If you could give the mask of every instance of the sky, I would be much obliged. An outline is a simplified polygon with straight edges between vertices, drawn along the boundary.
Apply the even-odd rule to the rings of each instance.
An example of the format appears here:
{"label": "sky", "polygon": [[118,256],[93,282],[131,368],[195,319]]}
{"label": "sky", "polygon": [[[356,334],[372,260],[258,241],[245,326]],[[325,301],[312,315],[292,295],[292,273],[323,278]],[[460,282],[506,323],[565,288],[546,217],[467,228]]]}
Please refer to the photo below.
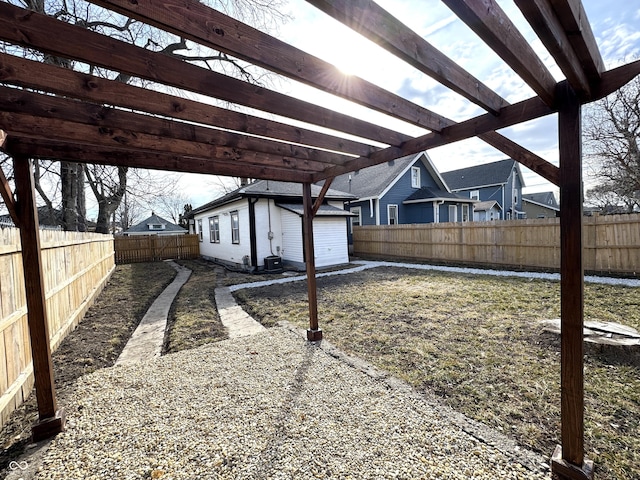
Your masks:
{"label": "sky", "polygon": [[[303,0],[289,0],[285,10],[291,18],[274,35],[304,51],[332,63],[346,73],[356,75],[444,116],[459,121],[484,113],[480,108],[409,66],[381,48],[357,34]],[[534,96],[534,92],[487,46],[439,0],[378,0],[377,3],[508,101],[514,103]],[[607,69],[640,57],[640,1],[636,0],[582,0]],[[281,92],[416,136],[426,131],[356,105],[293,81],[283,81],[276,85]],[[557,121],[556,114],[499,131],[504,135],[558,166]],[[429,156],[440,171],[447,171],[506,158],[505,154],[477,139],[471,139],[428,151]],[[562,73],[536,36],[512,0],[497,0],[499,4],[524,35],[557,80],[564,79]],[[208,201],[217,194],[210,188],[211,182],[201,177],[189,177],[194,206]],[[522,166],[526,193],[553,191],[558,194],[556,187]],[[585,186],[593,185],[594,180],[585,170]]]}

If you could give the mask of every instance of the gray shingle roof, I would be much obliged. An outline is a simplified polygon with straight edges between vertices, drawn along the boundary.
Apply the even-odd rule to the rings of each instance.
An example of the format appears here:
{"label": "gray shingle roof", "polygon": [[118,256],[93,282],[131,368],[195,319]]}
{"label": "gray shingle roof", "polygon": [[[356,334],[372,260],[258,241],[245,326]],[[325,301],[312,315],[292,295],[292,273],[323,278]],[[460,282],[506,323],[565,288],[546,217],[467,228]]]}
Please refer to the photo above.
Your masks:
{"label": "gray shingle roof", "polygon": [[445,199],[450,199],[456,201],[461,201],[469,203],[474,202],[471,199],[458,194],[452,193],[438,189],[427,187],[422,187],[414,192],[403,201],[406,202],[416,202],[422,200]]}
{"label": "gray shingle roof", "polygon": [[[259,180],[247,185],[239,188],[223,196],[192,210],[191,215],[219,206],[226,204],[241,198],[252,197],[258,197],[279,199],[283,200],[288,199],[292,199],[301,200],[303,192],[302,184],[298,183],[286,182],[267,180]],[[356,196],[334,188],[329,188],[325,196],[325,200],[334,200],[341,201],[354,200]],[[322,187],[318,185],[311,185],[311,190],[312,196],[317,197],[320,193]]]}
{"label": "gray shingle roof", "polygon": [[555,209],[559,209],[559,205],[557,201],[553,192],[538,192],[540,193],[523,194],[522,199],[526,201],[530,201],[537,204],[542,205],[549,208]]}
{"label": "gray shingle roof", "polygon": [[[337,216],[339,217],[353,216],[357,215],[337,207],[330,205],[322,204],[315,215],[318,216]],[[279,207],[297,214],[301,216],[304,214],[304,209],[302,204],[287,204],[275,203]]]}
{"label": "gray shingle roof", "polygon": [[[166,233],[170,232],[179,233],[187,233],[187,230],[153,213],[151,216],[142,221],[123,232],[124,234],[131,233],[142,233],[159,232]],[[160,225],[164,224],[166,227],[162,230],[151,230],[149,227],[150,223],[152,225]]]}
{"label": "gray shingle roof", "polygon": [[453,191],[467,189],[491,185],[498,185],[507,183],[516,162],[511,159],[507,159],[499,161],[441,173],[441,175],[449,187]]}
{"label": "gray shingle roof", "polygon": [[333,180],[331,186],[336,189],[354,194],[357,198],[363,198],[378,197],[400,173],[417,159],[419,155],[414,154],[369,167],[347,174],[340,175]]}

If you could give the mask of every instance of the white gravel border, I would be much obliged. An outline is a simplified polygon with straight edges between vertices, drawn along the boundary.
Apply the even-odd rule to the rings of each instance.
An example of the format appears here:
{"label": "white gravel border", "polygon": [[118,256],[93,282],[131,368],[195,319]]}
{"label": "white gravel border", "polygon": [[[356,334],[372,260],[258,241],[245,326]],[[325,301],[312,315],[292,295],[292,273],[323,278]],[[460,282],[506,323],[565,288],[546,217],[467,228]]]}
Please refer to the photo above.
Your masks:
{"label": "white gravel border", "polygon": [[[482,275],[536,279],[555,281],[560,281],[560,273],[529,272],[458,267],[424,264],[406,263],[382,261],[353,261],[358,267],[351,268],[335,271],[320,273],[315,276],[319,278],[332,275],[341,275],[353,273],[376,267],[396,267],[464,274]],[[632,287],[640,287],[640,280],[636,279],[596,276],[584,276],[585,282],[590,283]],[[229,287],[231,292],[247,288],[254,288],[276,284],[305,280],[307,275],[301,275],[285,278],[275,278],[271,280],[233,285]]]}

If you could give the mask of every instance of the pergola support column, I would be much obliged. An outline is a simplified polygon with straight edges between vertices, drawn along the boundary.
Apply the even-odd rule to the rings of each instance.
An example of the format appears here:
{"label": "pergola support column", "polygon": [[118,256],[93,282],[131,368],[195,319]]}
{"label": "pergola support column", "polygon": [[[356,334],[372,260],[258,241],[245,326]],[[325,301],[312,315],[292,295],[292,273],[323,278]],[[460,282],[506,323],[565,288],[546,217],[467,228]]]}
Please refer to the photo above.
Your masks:
{"label": "pergola support column", "polygon": [[558,89],[559,113],[560,195],[561,273],[561,434],[562,446],[557,446],[552,458],[551,465],[554,478],[561,480],[593,480],[593,463],[584,457],[584,376],[583,341],[584,291],[583,250],[582,241],[583,219],[583,201],[581,135],[581,104],[575,92],[566,84]]}
{"label": "pergola support column", "polygon": [[322,340],[322,331],[318,325],[317,292],[316,275],[313,234],[313,227],[314,207],[311,194],[311,183],[303,183],[303,229],[305,260],[306,267],[309,310],[309,328],[307,331],[307,337],[308,341],[318,341]]}
{"label": "pergola support column", "polygon": [[32,354],[39,419],[32,427],[32,436],[34,442],[49,438],[64,430],[64,411],[57,409],[46,306],[37,211],[32,165],[32,161],[25,157],[14,157],[14,166],[16,203],[20,224],[20,231],[29,331]]}

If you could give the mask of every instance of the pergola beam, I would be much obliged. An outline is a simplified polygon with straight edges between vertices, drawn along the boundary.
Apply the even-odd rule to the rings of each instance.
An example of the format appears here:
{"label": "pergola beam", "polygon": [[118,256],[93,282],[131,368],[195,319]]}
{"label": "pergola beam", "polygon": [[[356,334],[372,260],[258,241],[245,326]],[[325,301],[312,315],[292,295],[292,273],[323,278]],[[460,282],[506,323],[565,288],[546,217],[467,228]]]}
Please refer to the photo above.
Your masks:
{"label": "pergola beam", "polygon": [[555,90],[556,82],[551,74],[510,19],[494,0],[441,0],[463,21],[519,75],[549,107],[555,103]]}
{"label": "pergola beam", "polygon": [[605,70],[605,66],[594,35],[583,5],[580,0],[549,0],[555,11],[557,16],[566,32],[571,43],[591,83],[597,82]]}
{"label": "pergola beam", "polygon": [[555,11],[551,5],[550,0],[515,0],[515,2],[533,29],[551,54],[573,88],[582,98],[590,98],[591,90],[589,82],[580,59],[574,51],[568,35]]}
{"label": "pergola beam", "polygon": [[[133,147],[138,144],[149,149],[165,139],[178,140],[169,146],[176,149],[167,151],[178,154],[182,151],[196,157],[193,147],[203,148],[207,147],[233,149],[238,152],[256,152],[274,156],[273,163],[285,161],[293,168],[315,170],[321,170],[325,165],[340,164],[345,165],[352,157],[340,154],[232,132],[130,112],[94,104],[4,87],[0,87],[0,128],[9,129],[13,132],[31,133],[42,121],[46,124],[39,128],[45,129],[51,119],[63,122],[55,130],[61,132],[65,126],[70,131],[76,130],[91,136],[79,137],[82,141],[90,141],[93,137],[101,142],[107,133],[105,129],[114,129],[113,139],[119,143],[125,142]],[[117,133],[117,128],[126,125],[126,131]],[[224,158],[215,154],[211,154],[211,158]],[[33,117],[22,118],[25,114]],[[80,125],[68,125],[69,122]],[[145,136],[158,137],[149,139]],[[101,127],[96,129],[88,126]]]}
{"label": "pergola beam", "polygon": [[[68,140],[55,141],[25,136],[14,136],[9,138],[7,142],[6,151],[11,154],[72,161],[79,163],[87,163],[150,169],[155,170],[228,176],[237,176],[238,170],[238,164],[230,161],[177,155],[164,152],[140,150],[135,150],[125,147],[110,147],[80,143],[71,145]],[[298,182],[302,180],[311,181],[311,176],[288,168],[249,164],[245,163],[241,167],[243,172],[249,177],[283,181]]]}
{"label": "pergola beam", "polygon": [[34,12],[24,15],[24,9],[0,1],[0,39],[39,50],[65,58],[69,58],[159,83],[286,117],[391,145],[401,144],[410,137],[387,128],[368,122],[252,84],[196,66],[161,53],[147,50]]}
{"label": "pergola beam", "polygon": [[33,362],[34,377],[39,418],[32,428],[32,436],[34,442],[51,437],[64,429],[64,410],[58,410],[56,398],[50,344],[43,271],[40,243],[37,206],[31,160],[24,157],[14,157],[14,171],[21,240],[21,255],[25,280],[25,294],[28,313],[27,317]]}
{"label": "pergola beam", "polygon": [[65,68],[55,66],[6,54],[0,52],[0,80],[4,83],[88,101],[102,105],[113,105],[170,118],[219,127],[237,132],[278,139],[285,142],[325,149],[348,154],[367,156],[378,148],[368,144],[270,120],[172,95],[78,72]]}
{"label": "pergola beam", "polygon": [[442,84],[493,114],[497,114],[508,102],[421,37],[381,7],[371,0],[306,0],[311,4],[387,50],[410,65],[433,78]]}
{"label": "pergola beam", "polygon": [[583,246],[582,242],[583,220],[582,146],[581,135],[581,106],[577,95],[568,84],[558,91],[560,109],[558,117],[559,131],[560,176],[560,206],[561,286],[561,436],[562,446],[554,452],[552,463],[552,471],[559,480],[591,480],[593,476],[593,463],[585,459],[584,450],[584,289]]}
{"label": "pergola beam", "polygon": [[[262,165],[266,167],[287,168],[306,174],[312,172],[322,172],[328,164],[316,161],[301,159],[274,153],[265,153],[254,150],[174,138],[167,136],[151,134],[114,127],[105,127],[29,115],[0,111],[0,129],[11,124],[11,134],[17,136],[65,141],[74,145],[93,144],[109,148],[125,147],[134,150],[164,152],[175,155],[206,159],[215,159],[238,164]],[[87,162],[92,162],[88,157]]]}
{"label": "pergola beam", "polygon": [[364,106],[429,130],[438,131],[448,123],[444,117],[358,77],[345,74],[329,63],[209,7],[203,3],[193,0],[163,0],[161,9],[154,0],[89,0],[92,2],[201,44],[221,51],[301,82]]}

